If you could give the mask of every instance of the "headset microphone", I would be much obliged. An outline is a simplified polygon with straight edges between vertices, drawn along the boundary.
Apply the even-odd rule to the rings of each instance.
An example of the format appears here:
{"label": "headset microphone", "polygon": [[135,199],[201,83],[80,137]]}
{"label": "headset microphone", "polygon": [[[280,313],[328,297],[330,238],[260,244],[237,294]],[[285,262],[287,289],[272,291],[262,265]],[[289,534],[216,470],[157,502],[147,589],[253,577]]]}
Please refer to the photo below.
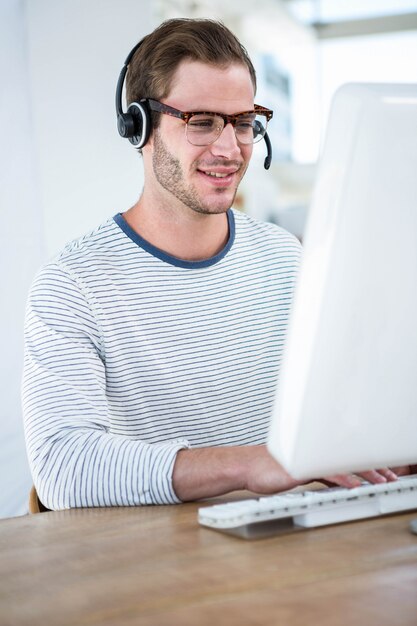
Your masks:
{"label": "headset microphone", "polygon": [[[122,96],[124,83],[129,64],[136,51],[142,45],[143,39],[129,52],[119,76],[116,89],[115,100],[117,119],[117,126],[120,136],[129,140],[137,149],[141,149],[147,142],[151,132],[151,115],[145,98],[130,104],[126,112],[123,111],[122,100]],[[270,140],[266,132],[264,138],[267,149],[267,155],[264,161],[264,168],[269,169],[272,158],[272,148]]]}
{"label": "headset microphone", "polygon": [[272,158],[272,149],[271,142],[267,133],[265,133],[264,138],[266,144],[267,150],[267,155],[265,158],[264,163],[264,167],[267,171],[269,169],[271,164]]}

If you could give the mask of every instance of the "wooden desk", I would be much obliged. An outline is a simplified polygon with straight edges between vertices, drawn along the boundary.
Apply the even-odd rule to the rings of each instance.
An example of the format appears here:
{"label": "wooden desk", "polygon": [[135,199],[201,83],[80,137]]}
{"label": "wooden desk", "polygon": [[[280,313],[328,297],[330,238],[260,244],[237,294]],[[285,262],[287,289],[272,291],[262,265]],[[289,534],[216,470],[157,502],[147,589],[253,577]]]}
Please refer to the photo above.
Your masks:
{"label": "wooden desk", "polygon": [[417,626],[417,537],[409,532],[408,525],[414,513],[362,521],[249,542],[197,526],[197,503],[178,506],[134,509],[97,509],[54,512],[0,521],[0,626],[124,625],[191,626],[245,626],[249,625],[322,626]]}

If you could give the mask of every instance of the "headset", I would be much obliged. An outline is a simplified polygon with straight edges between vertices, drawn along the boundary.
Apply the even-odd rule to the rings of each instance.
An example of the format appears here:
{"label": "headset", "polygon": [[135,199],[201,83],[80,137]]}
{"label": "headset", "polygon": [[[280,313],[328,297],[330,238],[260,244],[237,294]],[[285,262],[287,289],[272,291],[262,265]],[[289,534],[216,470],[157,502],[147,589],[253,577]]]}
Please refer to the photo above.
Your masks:
{"label": "headset", "polygon": [[[121,137],[126,138],[139,150],[147,143],[151,132],[151,115],[145,98],[130,104],[126,112],[123,111],[122,100],[122,96],[125,79],[129,64],[136,51],[142,45],[143,39],[130,51],[125,61],[117,82],[115,100],[118,132]],[[264,161],[264,169],[269,170],[272,159],[272,146],[268,134],[265,132],[264,138],[267,149],[267,155]]]}

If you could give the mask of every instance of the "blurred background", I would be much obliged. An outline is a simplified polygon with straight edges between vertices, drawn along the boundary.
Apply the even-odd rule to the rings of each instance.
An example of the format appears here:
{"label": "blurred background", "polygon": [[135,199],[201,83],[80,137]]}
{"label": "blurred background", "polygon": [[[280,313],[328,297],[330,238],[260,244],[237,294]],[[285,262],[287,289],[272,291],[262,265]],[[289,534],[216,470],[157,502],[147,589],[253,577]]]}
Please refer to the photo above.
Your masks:
{"label": "blurred background", "polygon": [[23,321],[27,292],[37,268],[68,241],[87,232],[109,216],[125,210],[137,201],[142,185],[141,160],[132,147],[117,135],[114,102],[116,80],[127,54],[137,41],[163,20],[172,17],[207,17],[220,19],[231,28],[247,48],[257,68],[259,85],[256,101],[275,110],[269,130],[275,156],[269,173],[263,169],[264,143],[257,144],[253,160],[235,205],[253,216],[282,225],[302,239],[331,98],[339,85],[351,81],[384,82],[417,82],[417,0],[222,0],[0,0],[0,140],[1,282],[3,286],[0,327],[3,356],[1,360],[0,447],[0,517],[25,514],[31,481],[24,446],[20,396],[23,347]]}

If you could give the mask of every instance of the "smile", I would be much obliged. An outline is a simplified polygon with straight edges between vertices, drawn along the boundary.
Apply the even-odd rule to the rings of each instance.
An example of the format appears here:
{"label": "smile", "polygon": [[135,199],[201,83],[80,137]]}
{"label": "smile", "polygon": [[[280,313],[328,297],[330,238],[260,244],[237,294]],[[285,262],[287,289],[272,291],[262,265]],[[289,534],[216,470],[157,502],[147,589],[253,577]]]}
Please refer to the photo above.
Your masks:
{"label": "smile", "polygon": [[225,178],[225,177],[230,175],[232,173],[227,173],[209,172],[203,172],[207,175],[218,178]]}
{"label": "smile", "polygon": [[210,171],[198,170],[199,174],[204,177],[205,180],[210,187],[221,188],[228,188],[236,182],[236,176],[237,172],[236,170],[225,172]]}
{"label": "smile", "polygon": [[207,170],[203,170],[199,169],[198,171],[202,174],[216,180],[232,180],[235,175],[237,174],[238,170],[218,171]]}

